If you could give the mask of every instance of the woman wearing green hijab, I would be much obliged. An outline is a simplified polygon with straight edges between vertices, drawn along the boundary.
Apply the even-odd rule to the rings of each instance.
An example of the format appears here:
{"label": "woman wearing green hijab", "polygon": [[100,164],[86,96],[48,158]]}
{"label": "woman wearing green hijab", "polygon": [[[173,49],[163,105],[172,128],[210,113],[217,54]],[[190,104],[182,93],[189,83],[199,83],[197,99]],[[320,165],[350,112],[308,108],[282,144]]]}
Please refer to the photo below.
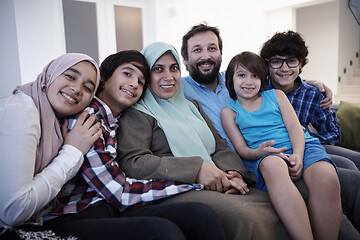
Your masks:
{"label": "woman wearing green hijab", "polygon": [[252,187],[250,192],[247,184],[252,182],[248,176],[244,166],[238,155],[230,149],[224,139],[220,137],[197,101],[190,101],[185,98],[181,87],[180,62],[176,49],[167,43],[157,42],[145,47],[142,51],[150,68],[150,82],[142,100],[124,112],[120,120],[118,132],[118,160],[123,170],[128,176],[140,179],[163,179],[189,183],[202,183],[206,190],[186,193],[162,201],[157,204],[164,204],[170,202],[185,202],[192,201],[204,203],[212,207],[218,214],[223,224],[228,239],[285,239],[289,238],[274,210],[266,193],[257,190]]}

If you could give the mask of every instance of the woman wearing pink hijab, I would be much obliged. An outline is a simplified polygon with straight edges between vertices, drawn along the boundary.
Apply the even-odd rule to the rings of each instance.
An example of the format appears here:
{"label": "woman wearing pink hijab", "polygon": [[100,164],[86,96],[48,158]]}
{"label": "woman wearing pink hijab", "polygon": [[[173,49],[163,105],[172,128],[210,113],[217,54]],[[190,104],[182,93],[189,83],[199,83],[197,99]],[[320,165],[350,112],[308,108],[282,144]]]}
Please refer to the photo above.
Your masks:
{"label": "woman wearing pink hijab", "polygon": [[87,55],[75,53],[60,56],[49,63],[35,81],[28,84],[17,87],[11,96],[0,99],[0,183],[0,227],[5,228],[28,221],[41,223],[40,215],[50,207],[52,201],[66,182],[75,176],[83,162],[83,157],[101,134],[98,124],[94,124],[95,117],[91,116],[86,120],[87,112],[83,113],[72,130],[67,133],[67,124],[64,118],[81,112],[90,102],[94,95],[99,84],[99,70],[96,62]]}
{"label": "woman wearing pink hijab", "polygon": [[[201,187],[160,180],[139,180],[128,178],[117,165],[113,155],[116,151],[114,142],[117,120],[120,114],[117,110],[132,105],[140,98],[150,70],[143,55],[136,51],[123,51],[108,57],[102,64],[102,88],[98,93],[97,97],[93,98],[99,83],[99,71],[94,61],[85,55],[69,54],[62,56],[48,64],[35,82],[17,88],[12,96],[0,100],[0,151],[3,155],[0,159],[0,239],[78,239],[135,239],[179,240],[192,239],[225,239],[224,232],[215,212],[207,205],[196,203],[177,203],[158,206],[149,204],[163,198]],[[85,121],[88,114],[96,112]],[[41,226],[29,225],[35,222]],[[89,104],[89,108],[80,113]],[[90,176],[84,173],[91,172]]]}

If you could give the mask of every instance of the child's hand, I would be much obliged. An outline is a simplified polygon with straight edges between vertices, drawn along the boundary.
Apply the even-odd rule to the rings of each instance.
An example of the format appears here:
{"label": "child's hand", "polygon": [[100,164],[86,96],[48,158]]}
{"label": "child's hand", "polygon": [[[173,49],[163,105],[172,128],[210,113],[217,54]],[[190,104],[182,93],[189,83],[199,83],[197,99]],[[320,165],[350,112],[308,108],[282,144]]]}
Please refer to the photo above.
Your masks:
{"label": "child's hand", "polygon": [[296,180],[300,179],[301,175],[302,175],[303,165],[303,160],[302,156],[301,156],[297,154],[293,154],[289,156],[289,162],[291,166],[290,168],[289,166],[289,173],[292,180]]}
{"label": "child's hand", "polygon": [[102,132],[100,128],[100,123],[93,124],[97,118],[92,114],[87,120],[85,120],[89,112],[84,111],[78,118],[74,126],[69,133],[67,129],[68,122],[66,120],[61,127],[62,133],[64,140],[64,145],[68,144],[73,146],[79,150],[85,155],[90,149],[96,140],[101,136]]}
{"label": "child's hand", "polygon": [[243,176],[239,173],[235,171],[229,171],[227,174],[229,180],[231,185],[231,187],[229,190],[225,191],[225,194],[243,194],[243,195],[249,192],[249,189],[243,178]]}
{"label": "child's hand", "polygon": [[278,148],[271,147],[275,144],[275,141],[273,140],[269,140],[271,141],[268,141],[261,143],[257,149],[261,157],[271,154],[279,154],[281,158],[287,159],[287,156],[282,153],[284,151],[287,149],[286,147]]}

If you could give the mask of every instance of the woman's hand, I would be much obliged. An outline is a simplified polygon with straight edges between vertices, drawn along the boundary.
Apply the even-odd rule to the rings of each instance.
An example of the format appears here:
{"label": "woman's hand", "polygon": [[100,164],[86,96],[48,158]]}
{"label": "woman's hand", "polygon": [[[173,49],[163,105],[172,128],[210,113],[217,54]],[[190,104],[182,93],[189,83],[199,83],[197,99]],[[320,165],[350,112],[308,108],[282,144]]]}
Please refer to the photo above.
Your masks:
{"label": "woman's hand", "polygon": [[67,128],[68,123],[66,119],[64,123],[61,127],[62,133],[64,140],[64,144],[68,144],[73,146],[79,150],[85,155],[90,149],[96,140],[101,136],[102,132],[100,128],[100,123],[93,124],[97,118],[92,114],[87,120],[85,120],[89,112],[83,111],[78,118],[73,128],[68,132]]}
{"label": "woman's hand", "polygon": [[225,191],[225,194],[243,194],[243,195],[249,192],[249,188],[247,186],[242,175],[238,172],[234,171],[229,171],[227,174],[232,188],[228,189],[230,190]]}
{"label": "woman's hand", "polygon": [[214,165],[213,164],[204,162],[201,167],[198,174],[196,181],[204,186],[205,190],[209,190],[221,192],[226,192],[230,187],[230,182],[226,173],[221,170]]}

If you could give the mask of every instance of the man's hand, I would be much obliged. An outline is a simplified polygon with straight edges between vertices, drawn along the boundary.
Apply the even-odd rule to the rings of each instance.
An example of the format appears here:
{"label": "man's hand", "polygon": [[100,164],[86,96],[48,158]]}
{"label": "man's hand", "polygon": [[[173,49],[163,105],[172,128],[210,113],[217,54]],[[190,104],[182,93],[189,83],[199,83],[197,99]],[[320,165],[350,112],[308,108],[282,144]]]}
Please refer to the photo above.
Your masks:
{"label": "man's hand", "polygon": [[324,94],[325,98],[324,99],[320,101],[320,107],[324,109],[330,109],[332,104],[332,98],[333,94],[330,88],[329,88],[323,83],[319,81],[311,80],[306,80],[306,84],[307,83],[316,87],[320,92]]}

